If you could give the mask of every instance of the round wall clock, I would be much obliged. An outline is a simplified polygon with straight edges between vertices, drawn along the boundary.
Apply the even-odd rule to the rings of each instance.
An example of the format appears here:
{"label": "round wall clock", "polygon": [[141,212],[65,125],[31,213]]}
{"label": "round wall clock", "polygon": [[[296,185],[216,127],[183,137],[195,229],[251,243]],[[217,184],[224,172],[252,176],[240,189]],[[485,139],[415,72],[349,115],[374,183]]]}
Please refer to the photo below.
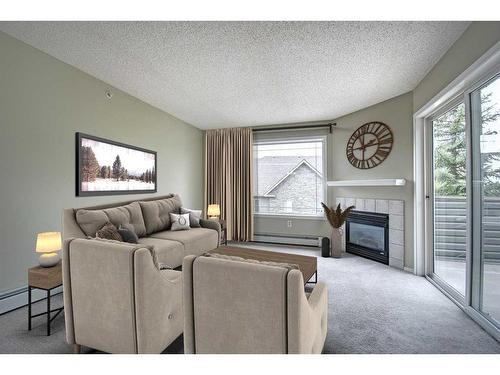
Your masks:
{"label": "round wall clock", "polygon": [[393,141],[393,134],[390,128],[385,124],[381,122],[369,122],[359,127],[351,136],[347,143],[346,150],[346,156],[350,163],[355,167],[361,169],[370,169],[382,163],[387,157],[392,149]]}

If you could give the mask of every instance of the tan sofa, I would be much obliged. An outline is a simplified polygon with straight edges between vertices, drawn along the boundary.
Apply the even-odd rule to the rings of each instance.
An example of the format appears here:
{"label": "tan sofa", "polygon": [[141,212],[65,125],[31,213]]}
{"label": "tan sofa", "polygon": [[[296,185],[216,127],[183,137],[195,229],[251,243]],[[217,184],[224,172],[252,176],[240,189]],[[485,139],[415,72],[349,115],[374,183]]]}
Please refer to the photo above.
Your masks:
{"label": "tan sofa", "polygon": [[[123,202],[110,205],[63,210],[63,280],[67,342],[74,345],[77,351],[81,345],[111,353],[160,353],[183,332],[182,294],[182,272],[173,269],[182,265],[183,258],[188,255],[198,255],[218,247],[221,229],[218,223],[210,220],[200,220],[201,227],[182,231],[170,231],[170,212],[178,212],[182,204],[179,196],[171,195],[140,201]],[[117,226],[125,223],[133,225],[139,237],[139,244],[132,244],[123,242],[94,239],[95,233],[108,220]]]}
{"label": "tan sofa", "polygon": [[184,330],[184,345],[185,353],[260,353],[322,353],[327,331],[327,319],[328,297],[326,285],[318,282],[310,296],[305,293],[302,274],[299,270],[281,265],[238,259],[226,259],[204,256],[188,256],[183,260]]}

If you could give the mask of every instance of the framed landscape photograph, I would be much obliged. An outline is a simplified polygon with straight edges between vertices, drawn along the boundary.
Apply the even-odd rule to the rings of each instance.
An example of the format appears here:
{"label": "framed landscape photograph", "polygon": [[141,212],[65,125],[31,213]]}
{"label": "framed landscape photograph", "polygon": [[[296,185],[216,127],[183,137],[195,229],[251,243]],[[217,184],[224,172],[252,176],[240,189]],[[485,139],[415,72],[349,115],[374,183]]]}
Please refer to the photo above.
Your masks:
{"label": "framed landscape photograph", "polygon": [[89,135],[77,132],[76,137],[76,196],[114,195],[146,193],[155,193],[157,189],[157,153],[153,151]]}

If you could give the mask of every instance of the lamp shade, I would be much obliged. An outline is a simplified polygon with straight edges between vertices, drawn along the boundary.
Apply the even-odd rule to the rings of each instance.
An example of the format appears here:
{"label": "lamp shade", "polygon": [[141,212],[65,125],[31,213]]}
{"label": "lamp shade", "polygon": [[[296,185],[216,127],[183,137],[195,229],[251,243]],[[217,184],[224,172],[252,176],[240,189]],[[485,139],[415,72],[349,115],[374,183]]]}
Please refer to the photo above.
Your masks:
{"label": "lamp shade", "polygon": [[55,252],[61,250],[62,246],[61,233],[59,232],[46,232],[37,234],[36,248],[36,252],[41,253],[48,253]]}
{"label": "lamp shade", "polygon": [[211,204],[208,206],[207,215],[210,216],[220,216],[220,206],[217,204]]}

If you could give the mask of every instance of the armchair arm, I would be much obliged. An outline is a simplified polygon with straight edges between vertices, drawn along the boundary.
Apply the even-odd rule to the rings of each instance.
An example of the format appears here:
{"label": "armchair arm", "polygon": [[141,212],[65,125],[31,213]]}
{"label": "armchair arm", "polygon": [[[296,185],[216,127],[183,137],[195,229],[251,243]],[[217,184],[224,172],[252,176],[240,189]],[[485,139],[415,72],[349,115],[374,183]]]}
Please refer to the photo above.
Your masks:
{"label": "armchair arm", "polygon": [[204,228],[215,230],[217,231],[218,235],[218,243],[220,243],[221,233],[221,226],[219,222],[214,220],[204,219],[200,219],[200,226]]}
{"label": "armchair arm", "polygon": [[312,352],[315,353],[321,353],[326,338],[328,327],[328,292],[326,284],[320,282],[316,284],[316,285],[309,297],[308,300],[311,311],[311,317],[314,321],[319,322],[319,326],[317,331],[315,340],[314,340]]}
{"label": "armchair arm", "polygon": [[72,298],[71,291],[71,285],[69,258],[69,250],[70,244],[75,238],[69,238],[64,240],[63,244],[62,259],[62,270],[63,288],[64,310],[65,318],[66,336],[66,340],[69,345],[75,344],[75,338],[73,320]]}
{"label": "armchair arm", "polygon": [[321,353],[326,338],[327,328],[328,298],[327,286],[323,283],[317,283],[308,299],[304,290],[302,274],[297,270],[291,270],[288,274],[288,284],[287,288],[288,292],[288,353],[304,354]]}
{"label": "armchair arm", "polygon": [[159,270],[155,265],[150,252],[146,249],[138,249],[134,255],[134,262],[135,276],[134,280],[135,296],[135,309],[137,333],[137,353],[160,353],[182,333],[183,327],[182,296],[182,272],[168,269]]}
{"label": "armchair arm", "polygon": [[319,282],[314,288],[308,299],[309,305],[311,309],[313,314],[319,314],[320,316],[327,311],[328,297],[328,293],[327,289],[326,284]]}
{"label": "armchair arm", "polygon": [[134,252],[143,250],[149,256],[151,264],[154,265],[149,250],[140,244],[130,244],[113,241],[90,239],[75,239],[65,241],[63,257],[64,290],[66,307],[65,312],[68,342],[83,345],[111,353],[137,353],[135,325],[134,276]]}

